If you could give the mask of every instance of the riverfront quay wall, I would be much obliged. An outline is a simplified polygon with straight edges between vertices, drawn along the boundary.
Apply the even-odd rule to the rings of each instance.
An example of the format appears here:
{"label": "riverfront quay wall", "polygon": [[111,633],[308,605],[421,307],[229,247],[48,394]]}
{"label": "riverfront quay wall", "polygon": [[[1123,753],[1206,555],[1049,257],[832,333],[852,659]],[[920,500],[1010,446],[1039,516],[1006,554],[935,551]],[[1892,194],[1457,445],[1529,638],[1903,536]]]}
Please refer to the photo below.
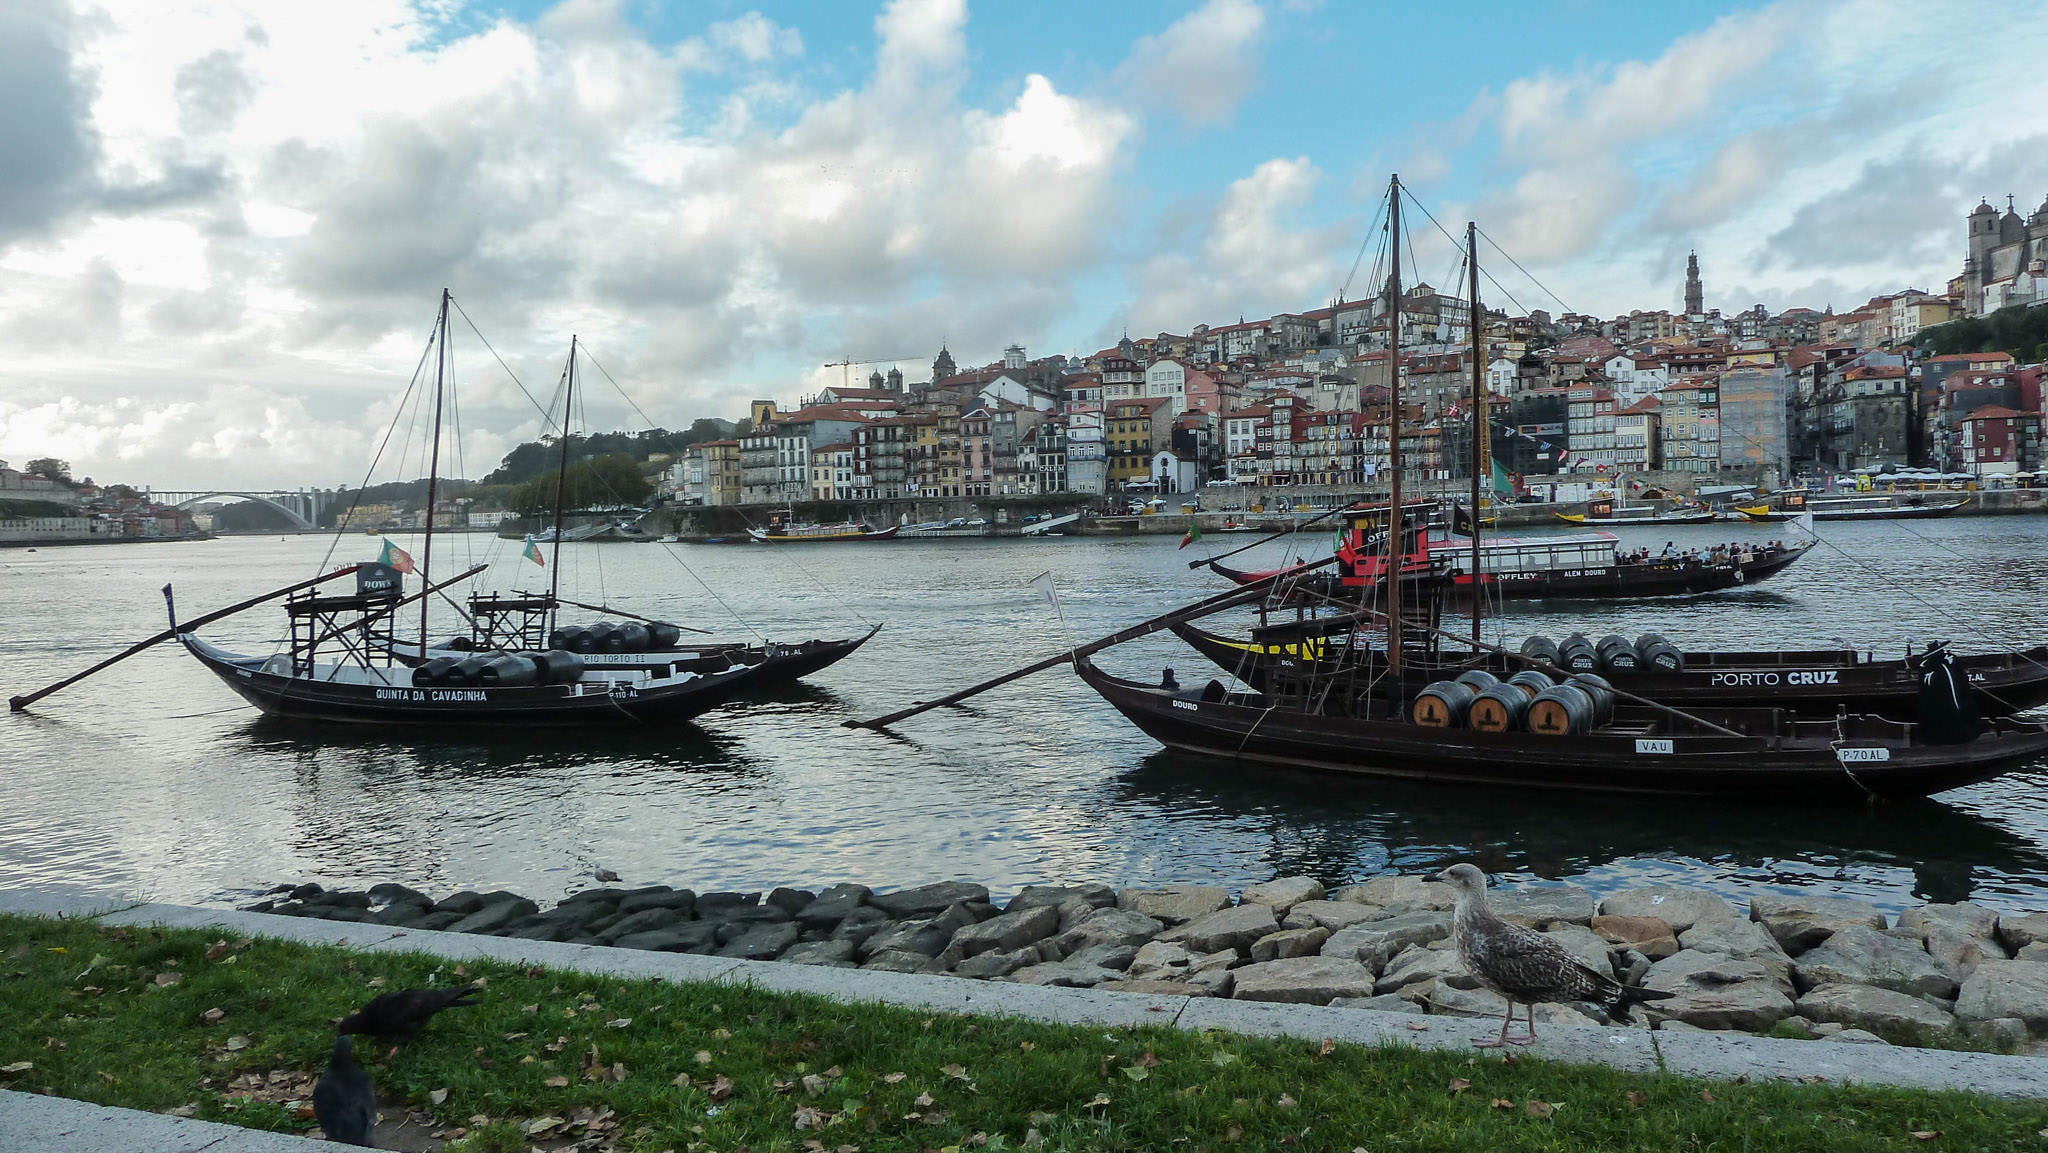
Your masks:
{"label": "riverfront quay wall", "polygon": [[[382,925],[806,965],[1149,994],[1352,1007],[1426,1016],[1499,1016],[1506,1003],[1471,979],[1450,943],[1452,895],[1447,886],[1410,876],[1389,876],[1331,889],[1308,877],[1282,877],[1243,890],[1191,885],[1119,889],[1092,883],[1028,886],[1000,905],[980,883],[945,881],[887,893],[856,884],[759,892],[697,892],[665,886],[584,889],[546,910],[519,894],[463,892],[439,899],[389,882],[360,891],[327,891],[316,885],[280,886],[248,911]],[[1672,996],[1637,1007],[1636,1027],[2011,1050],[2048,1046],[2048,912],[2002,911],[1969,902],[1915,906],[1889,918],[1873,904],[1829,895],[1755,893],[1741,907],[1707,890],[1658,886],[1596,896],[1575,885],[1529,885],[1492,891],[1496,911],[1542,932],[1589,967]],[[1558,1024],[1616,1024],[1581,1006],[1545,1005],[1536,1016]]]}

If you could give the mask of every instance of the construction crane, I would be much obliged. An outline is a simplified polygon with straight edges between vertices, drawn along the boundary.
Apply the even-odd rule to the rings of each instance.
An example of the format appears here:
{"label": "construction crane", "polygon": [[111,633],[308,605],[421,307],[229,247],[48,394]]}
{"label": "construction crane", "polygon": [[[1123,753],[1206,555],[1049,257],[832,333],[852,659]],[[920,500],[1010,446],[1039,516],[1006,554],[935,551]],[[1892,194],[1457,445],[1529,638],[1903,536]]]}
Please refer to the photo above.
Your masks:
{"label": "construction crane", "polygon": [[842,367],[842,387],[850,387],[850,370],[851,366],[886,363],[896,364],[906,360],[915,359],[910,357],[891,357],[887,358],[874,358],[858,360],[845,360],[837,362],[827,362],[822,367]]}

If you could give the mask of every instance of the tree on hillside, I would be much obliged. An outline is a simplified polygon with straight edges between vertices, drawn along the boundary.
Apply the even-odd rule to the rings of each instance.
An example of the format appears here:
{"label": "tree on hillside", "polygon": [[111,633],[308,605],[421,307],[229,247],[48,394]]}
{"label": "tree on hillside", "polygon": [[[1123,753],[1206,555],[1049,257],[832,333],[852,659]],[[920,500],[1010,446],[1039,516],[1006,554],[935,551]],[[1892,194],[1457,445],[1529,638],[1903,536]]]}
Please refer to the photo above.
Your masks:
{"label": "tree on hillside", "polygon": [[68,462],[54,458],[37,458],[29,461],[25,469],[26,474],[40,477],[58,483],[68,485],[72,483],[71,467]]}
{"label": "tree on hillside", "polygon": [[1923,329],[1913,339],[1913,343],[1933,355],[1991,351],[2005,351],[2024,362],[2048,359],[2048,305],[2006,307],[1984,317],[1966,318]]}
{"label": "tree on hillside", "polygon": [[[627,507],[641,504],[652,491],[652,485],[642,476],[638,465],[629,454],[611,453],[588,460],[571,462],[561,487],[564,510]],[[559,470],[550,470],[520,485],[509,503],[513,512],[526,517],[551,515],[555,507]]]}

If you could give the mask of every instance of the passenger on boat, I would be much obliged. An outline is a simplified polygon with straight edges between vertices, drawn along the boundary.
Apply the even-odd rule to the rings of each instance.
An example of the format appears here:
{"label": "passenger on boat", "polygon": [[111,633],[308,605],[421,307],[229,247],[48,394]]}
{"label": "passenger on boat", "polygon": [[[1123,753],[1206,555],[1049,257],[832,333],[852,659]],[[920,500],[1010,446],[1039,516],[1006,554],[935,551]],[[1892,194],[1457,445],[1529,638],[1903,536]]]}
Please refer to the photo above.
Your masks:
{"label": "passenger on boat", "polygon": [[1662,557],[1666,559],[1674,559],[1679,555],[1675,547],[1675,542],[1667,541],[1662,553]]}

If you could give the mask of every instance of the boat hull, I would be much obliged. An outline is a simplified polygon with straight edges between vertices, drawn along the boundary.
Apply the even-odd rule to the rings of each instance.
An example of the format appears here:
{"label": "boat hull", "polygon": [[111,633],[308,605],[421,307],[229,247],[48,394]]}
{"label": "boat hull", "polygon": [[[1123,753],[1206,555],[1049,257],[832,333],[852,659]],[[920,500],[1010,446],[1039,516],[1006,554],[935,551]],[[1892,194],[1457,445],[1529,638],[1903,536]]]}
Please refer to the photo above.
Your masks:
{"label": "boat hull", "polygon": [[[1595,568],[1535,570],[1485,573],[1481,583],[1488,600],[1625,599],[1688,595],[1732,589],[1771,578],[1799,559],[1812,545],[1761,556],[1753,562],[1713,564],[1655,559],[1637,564],[1611,564]],[[1301,602],[1322,603],[1357,599],[1366,585],[1348,585],[1332,573],[1305,574],[1299,582],[1280,581],[1277,593]],[[1239,571],[1211,561],[1209,568],[1242,585],[1273,574]],[[1450,579],[1450,595],[1470,600],[1472,576],[1461,572]]]}
{"label": "boat hull", "polygon": [[508,686],[412,686],[408,667],[390,665],[386,683],[316,679],[267,670],[265,659],[229,653],[187,634],[179,635],[188,651],[241,697],[268,715],[294,721],[383,726],[406,729],[571,727],[684,722],[729,701],[754,685],[758,673],[749,665],[681,678],[659,678],[643,684],[644,678],[588,674],[576,684]]}
{"label": "boat hull", "polygon": [[707,673],[741,665],[754,669],[755,678],[749,689],[757,690],[787,685],[830,666],[857,651],[882,628],[879,624],[858,637],[790,643],[773,641],[755,645],[740,643],[678,646],[672,650],[637,653],[580,653],[587,670],[664,668],[681,673]]}
{"label": "boat hull", "polygon": [[[1863,661],[1846,651],[1687,653],[1685,670],[1607,670],[1601,672],[1617,689],[1679,708],[1784,708],[1809,717],[1847,711],[1909,721],[1919,714],[1919,682],[1904,660]],[[1280,682],[1341,673],[1348,663],[1339,640],[1307,637],[1259,641],[1226,637],[1184,621],[1168,627],[1193,649],[1256,691],[1271,692]],[[2048,645],[2017,653],[1958,656],[1954,668],[1969,679],[1983,716],[2006,716],[2048,703]],[[1441,670],[1445,678],[1476,666],[1503,678],[1525,666],[1502,656],[1476,662],[1446,663]]]}
{"label": "boat hull", "polygon": [[894,540],[900,531],[901,525],[893,525],[882,530],[807,531],[803,529],[780,533],[759,529],[747,529],[749,535],[756,543],[779,544],[816,543],[839,543]]}
{"label": "boat hull", "polygon": [[1876,796],[1925,796],[1988,779],[2048,752],[2048,731],[2033,726],[1950,746],[1916,746],[1861,739],[1844,739],[1845,761],[1831,744],[1768,736],[1591,734],[1563,737],[1424,727],[1399,720],[1368,720],[1274,707],[1273,698],[1173,692],[1107,675],[1085,660],[1076,665],[1085,682],[1137,727],[1169,749],[1244,763],[1448,785],[1578,791],[1619,795],[1745,798],[1777,804],[1789,799],[1856,800]]}

